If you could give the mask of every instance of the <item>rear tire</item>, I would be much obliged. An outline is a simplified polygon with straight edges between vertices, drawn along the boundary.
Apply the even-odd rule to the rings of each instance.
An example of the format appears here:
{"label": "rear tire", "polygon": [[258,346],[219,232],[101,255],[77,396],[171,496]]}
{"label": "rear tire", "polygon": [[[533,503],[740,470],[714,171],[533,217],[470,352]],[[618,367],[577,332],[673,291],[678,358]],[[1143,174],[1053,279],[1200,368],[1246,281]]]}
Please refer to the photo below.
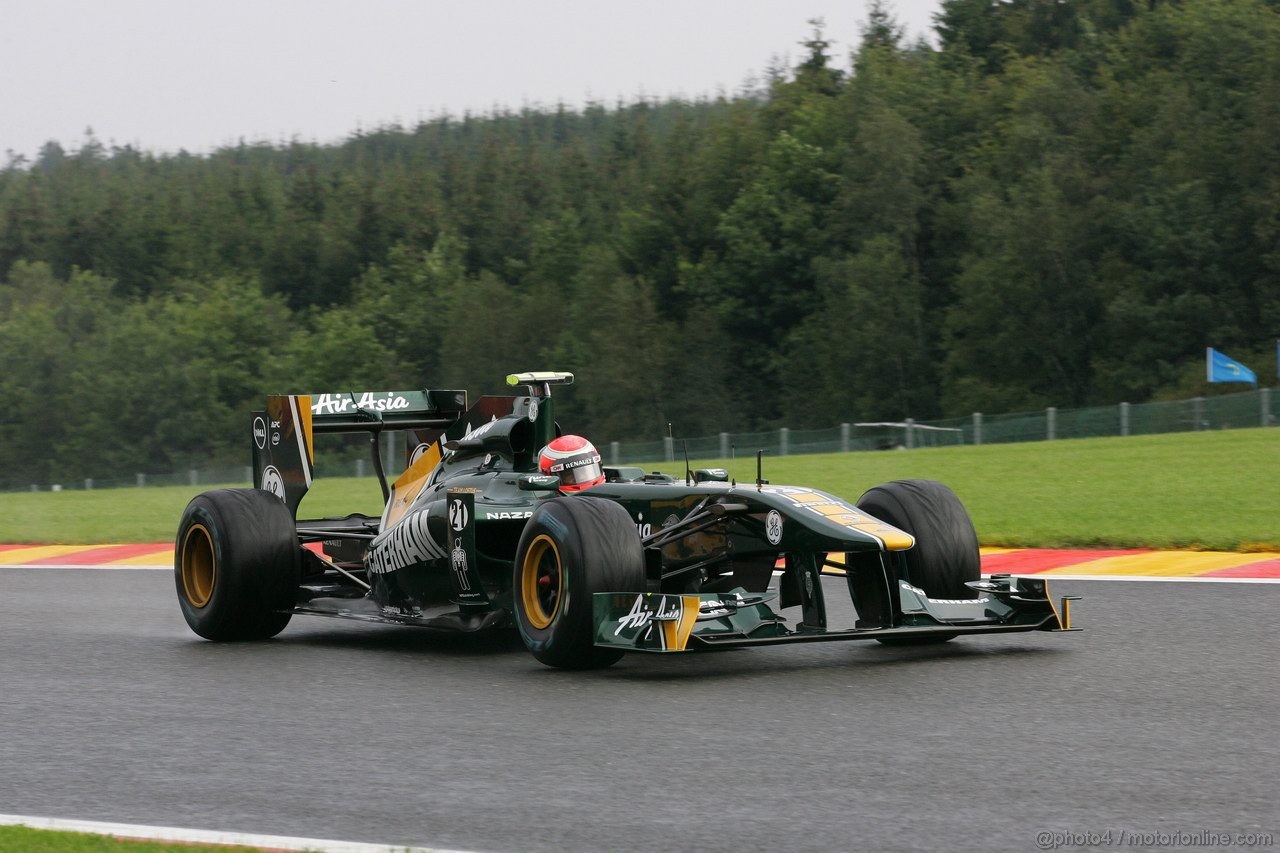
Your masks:
{"label": "rear tire", "polygon": [[300,578],[300,549],[291,512],[276,496],[258,489],[229,489],[206,492],[194,498],[183,513],[175,545],[175,584],[184,619],[197,635],[215,641],[262,640],[276,635],[289,623]]}
{"label": "rear tire", "polygon": [[[916,539],[915,547],[905,552],[909,582],[923,590],[928,597],[943,599],[968,599],[977,596],[965,583],[980,579],[980,556],[977,536],[971,520],[961,501],[949,487],[932,480],[901,480],[883,484],[870,489],[859,499],[857,506],[869,514],[910,534]],[[952,639],[955,635],[940,634],[936,636],[907,639],[884,638],[879,641],[889,645],[912,645],[938,643]]]}
{"label": "rear tire", "polygon": [[545,501],[533,514],[524,528],[516,553],[513,583],[515,621],[523,642],[538,661],[549,666],[568,669],[590,669],[610,666],[623,656],[622,650],[594,647],[593,594],[599,592],[642,592],[646,590],[643,551],[634,521],[622,506],[609,500],[587,496],[574,496]]}

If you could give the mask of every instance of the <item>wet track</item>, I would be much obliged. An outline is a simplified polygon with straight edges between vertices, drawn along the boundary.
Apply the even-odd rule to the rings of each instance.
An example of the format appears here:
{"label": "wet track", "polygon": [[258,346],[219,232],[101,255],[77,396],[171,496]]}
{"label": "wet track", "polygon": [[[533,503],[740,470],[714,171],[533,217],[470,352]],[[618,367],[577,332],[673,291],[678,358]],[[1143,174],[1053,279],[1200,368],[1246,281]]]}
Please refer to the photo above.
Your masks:
{"label": "wet track", "polygon": [[[153,571],[7,568],[0,578],[0,812],[483,850],[736,849],[1034,850],[1039,832],[1277,832],[1280,749],[1275,723],[1280,706],[1275,627],[1280,585],[1061,581],[1052,592],[1084,594],[1074,613],[1085,632],[962,639],[939,648],[891,649],[872,643],[810,644],[667,658],[632,656],[603,673],[559,673],[535,664],[512,634],[465,642],[421,632],[298,616],[277,640],[255,645],[214,645],[190,635],[178,611],[170,574]],[[842,599],[842,581],[827,579],[829,603]]]}

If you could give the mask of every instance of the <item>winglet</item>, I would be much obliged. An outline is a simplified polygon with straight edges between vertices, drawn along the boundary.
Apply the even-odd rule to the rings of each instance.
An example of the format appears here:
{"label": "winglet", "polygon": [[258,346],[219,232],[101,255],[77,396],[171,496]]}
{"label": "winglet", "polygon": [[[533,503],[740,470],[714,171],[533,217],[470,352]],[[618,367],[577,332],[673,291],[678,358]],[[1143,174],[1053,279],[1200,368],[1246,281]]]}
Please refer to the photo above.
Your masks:
{"label": "winglet", "polygon": [[511,374],[506,377],[506,383],[511,386],[534,384],[572,384],[574,380],[574,374],[565,372],[547,372],[530,372],[515,374]]}

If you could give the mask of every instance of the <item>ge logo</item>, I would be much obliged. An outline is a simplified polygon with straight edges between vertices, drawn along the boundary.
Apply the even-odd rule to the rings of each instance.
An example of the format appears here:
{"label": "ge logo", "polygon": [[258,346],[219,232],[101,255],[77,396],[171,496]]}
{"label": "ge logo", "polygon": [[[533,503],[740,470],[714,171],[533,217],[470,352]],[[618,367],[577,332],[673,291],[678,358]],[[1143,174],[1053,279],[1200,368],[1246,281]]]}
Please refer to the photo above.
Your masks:
{"label": "ge logo", "polygon": [[450,502],[449,511],[449,520],[450,526],[454,531],[461,532],[467,525],[469,518],[467,509],[463,501],[458,498]]}
{"label": "ge logo", "polygon": [[268,466],[263,471],[260,488],[275,495],[282,501],[286,500],[285,488],[282,476],[279,470],[273,466]]}
{"label": "ge logo", "polygon": [[770,544],[776,545],[780,543],[782,536],[783,520],[779,512],[775,510],[770,510],[766,518],[766,536]]}

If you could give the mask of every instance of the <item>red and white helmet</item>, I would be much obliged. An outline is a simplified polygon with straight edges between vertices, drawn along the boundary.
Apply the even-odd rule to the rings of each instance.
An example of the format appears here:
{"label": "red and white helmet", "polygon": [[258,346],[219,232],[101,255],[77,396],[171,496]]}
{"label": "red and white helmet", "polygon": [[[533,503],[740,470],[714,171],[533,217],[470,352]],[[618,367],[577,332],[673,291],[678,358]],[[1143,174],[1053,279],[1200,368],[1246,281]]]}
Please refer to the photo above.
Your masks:
{"label": "red and white helmet", "polygon": [[555,439],[539,453],[539,468],[543,475],[557,475],[561,482],[560,491],[575,492],[590,488],[605,481],[600,454],[591,442],[578,435],[565,435]]}

